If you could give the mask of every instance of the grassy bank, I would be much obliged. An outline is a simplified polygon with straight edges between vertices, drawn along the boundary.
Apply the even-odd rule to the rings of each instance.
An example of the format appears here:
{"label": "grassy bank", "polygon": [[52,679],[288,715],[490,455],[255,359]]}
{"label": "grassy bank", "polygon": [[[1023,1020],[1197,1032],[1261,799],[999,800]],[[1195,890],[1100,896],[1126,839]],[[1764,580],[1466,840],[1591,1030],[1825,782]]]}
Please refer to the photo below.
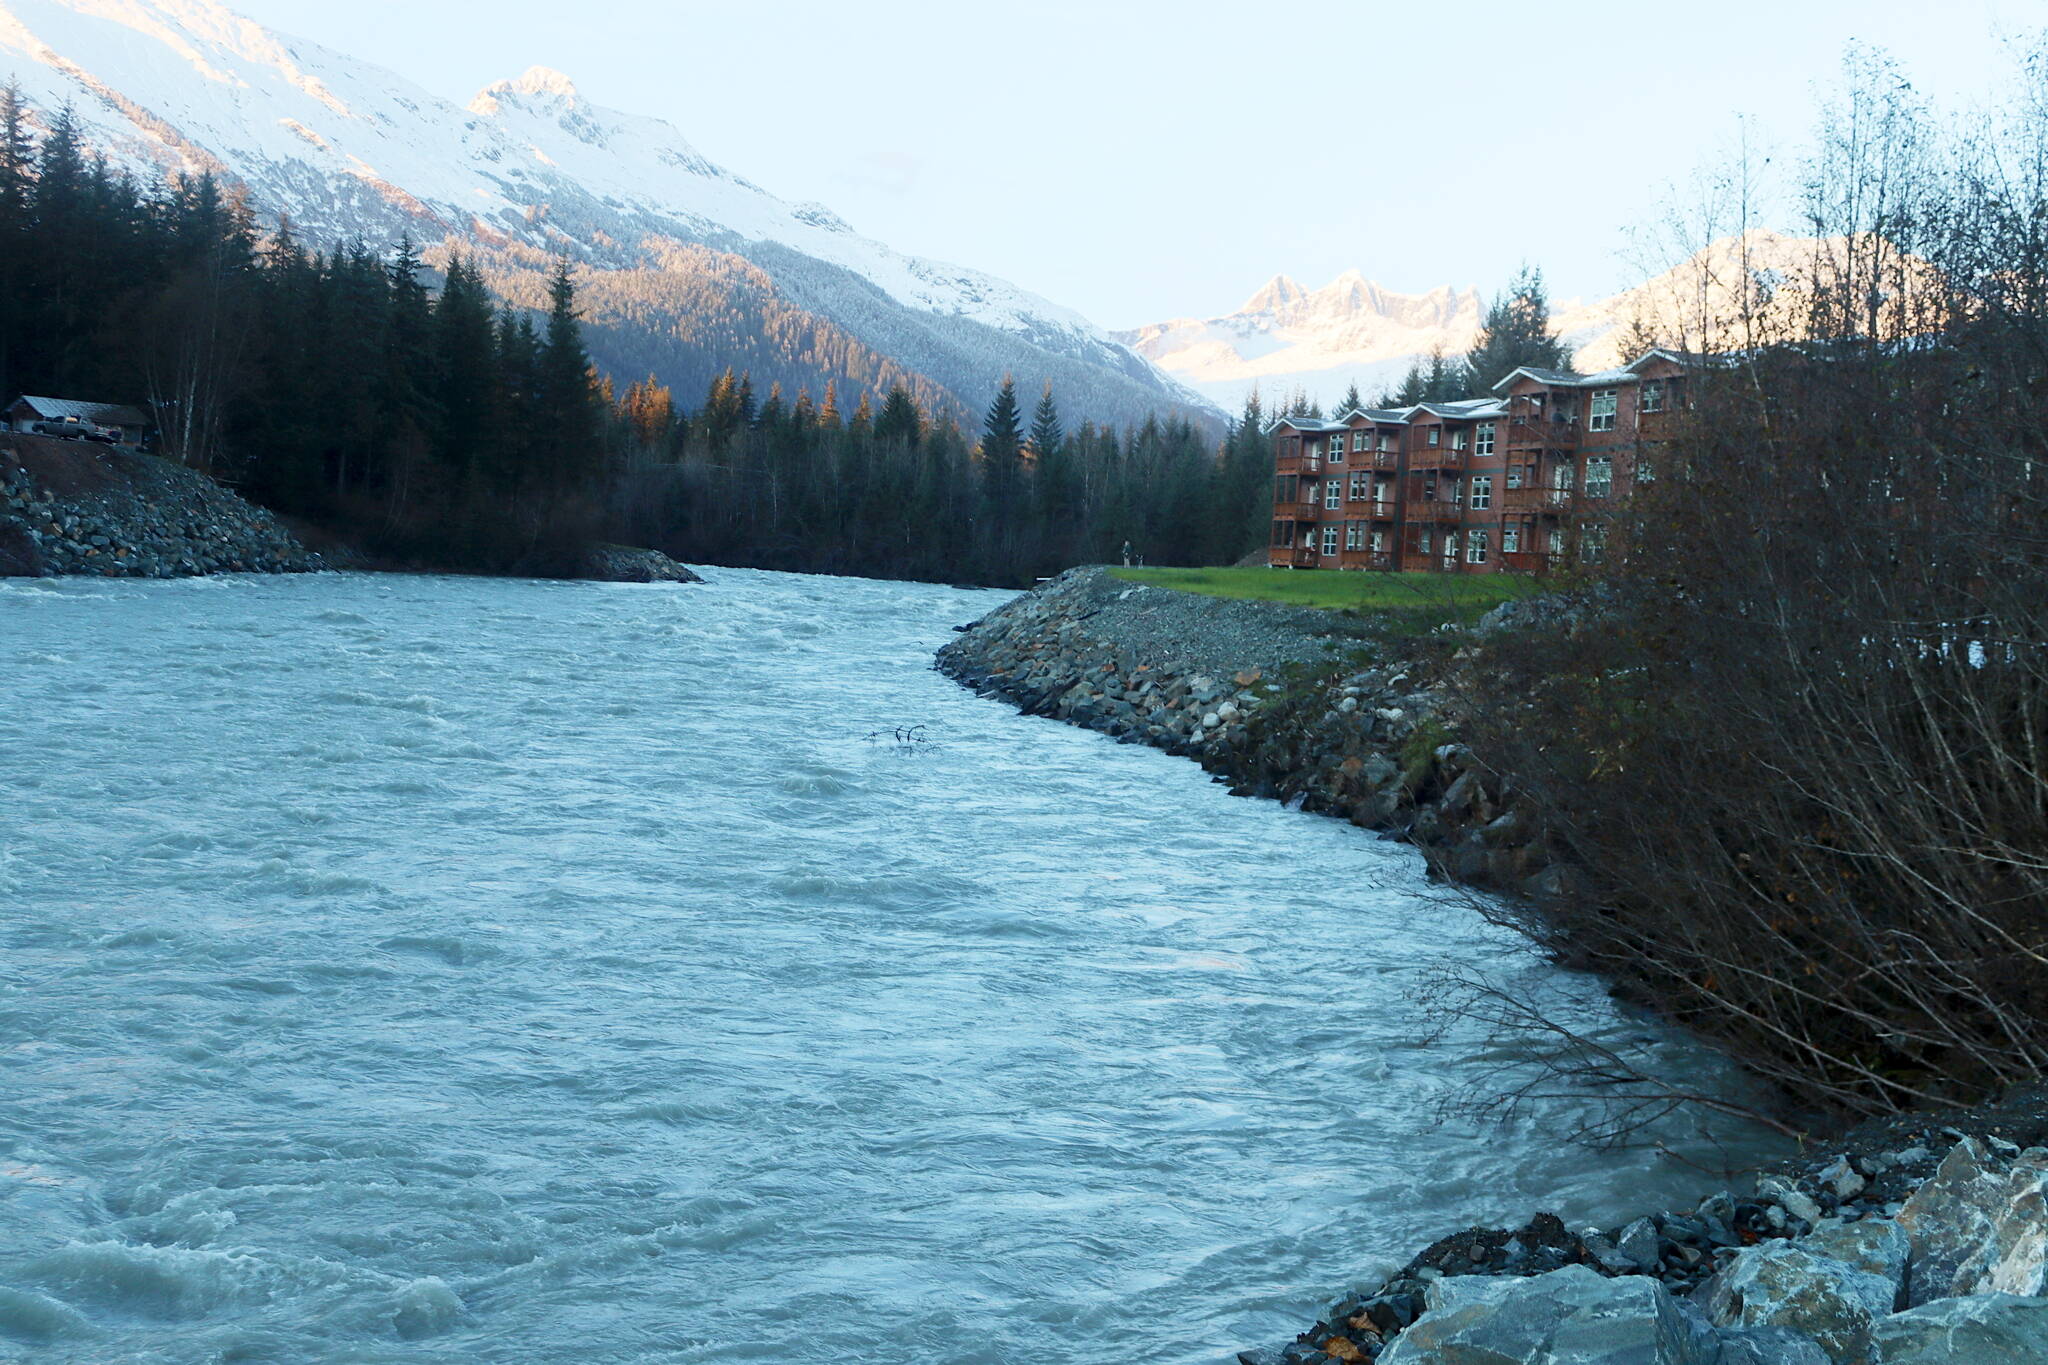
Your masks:
{"label": "grassy bank", "polygon": [[1111,568],[1113,576],[1131,582],[1217,597],[1276,602],[1297,606],[1394,618],[1416,625],[1431,625],[1445,621],[1474,619],[1499,603],[1543,591],[1535,580],[1512,574],[1456,575],[1420,573],[1294,571],[1260,567],[1178,568]]}

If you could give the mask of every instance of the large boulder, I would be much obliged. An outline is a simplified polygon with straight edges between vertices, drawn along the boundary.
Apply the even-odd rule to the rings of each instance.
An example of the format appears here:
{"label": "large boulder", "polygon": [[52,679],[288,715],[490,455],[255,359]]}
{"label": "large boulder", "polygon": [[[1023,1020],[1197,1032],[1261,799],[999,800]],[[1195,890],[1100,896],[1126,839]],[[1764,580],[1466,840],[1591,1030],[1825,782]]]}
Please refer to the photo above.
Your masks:
{"label": "large boulder", "polygon": [[2048,1161],[2048,1148],[2029,1149],[2006,1166],[1975,1139],[1965,1139],[1949,1152],[1934,1175],[1908,1198],[1897,1219],[1913,1248],[1906,1300],[1911,1308],[1953,1296],[1998,1292],[2028,1296],[2048,1294]]}
{"label": "large boulder", "polygon": [[1718,1365],[1723,1347],[1712,1330],[1682,1307],[1657,1280],[1642,1276],[1607,1278],[1580,1264],[1527,1278],[1462,1277],[1453,1289],[1430,1291],[1431,1308],[1380,1355],[1380,1365]]}
{"label": "large boulder", "polygon": [[1868,1365],[1872,1360],[1871,1333],[1874,1321],[1893,1312],[1900,1288],[1896,1280],[1808,1250],[1797,1244],[1779,1241],[1748,1248],[1696,1292],[1712,1322],[1723,1327],[1784,1327],[1817,1341],[1836,1365]]}
{"label": "large boulder", "polygon": [[40,548],[26,526],[0,511],[0,577],[32,577],[41,575],[45,568]]}
{"label": "large boulder", "polygon": [[1883,1276],[1900,1293],[1904,1289],[1910,1253],[1910,1243],[1904,1229],[1893,1220],[1871,1217],[1857,1222],[1818,1227],[1798,1243],[1802,1248],[1817,1255],[1829,1257],[1863,1271]]}
{"label": "large boulder", "polygon": [[1882,1365],[2035,1365],[2048,1360],[2048,1298],[1993,1294],[1940,1299],[1895,1315],[1875,1324],[1874,1337]]}

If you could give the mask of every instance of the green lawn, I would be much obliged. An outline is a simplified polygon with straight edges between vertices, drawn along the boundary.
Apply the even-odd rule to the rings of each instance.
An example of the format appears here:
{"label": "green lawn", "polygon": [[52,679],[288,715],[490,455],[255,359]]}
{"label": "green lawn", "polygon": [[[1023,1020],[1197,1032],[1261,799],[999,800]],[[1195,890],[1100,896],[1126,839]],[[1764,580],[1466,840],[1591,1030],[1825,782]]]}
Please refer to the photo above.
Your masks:
{"label": "green lawn", "polygon": [[1525,576],[1510,574],[1452,575],[1423,572],[1346,572],[1245,567],[1211,568],[1147,568],[1111,568],[1112,575],[1124,580],[1219,597],[1272,601],[1307,607],[1438,620],[1471,619],[1503,601],[1540,592],[1543,588]]}

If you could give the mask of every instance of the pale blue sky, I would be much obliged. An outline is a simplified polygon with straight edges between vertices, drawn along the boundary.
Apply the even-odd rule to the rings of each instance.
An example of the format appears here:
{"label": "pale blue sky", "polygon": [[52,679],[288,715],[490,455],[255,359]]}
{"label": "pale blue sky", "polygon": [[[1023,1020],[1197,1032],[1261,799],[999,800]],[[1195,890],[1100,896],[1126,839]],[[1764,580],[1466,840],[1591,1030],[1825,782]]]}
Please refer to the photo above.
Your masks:
{"label": "pale blue sky", "polygon": [[[993,271],[1113,327],[1230,310],[1276,272],[1314,287],[1352,266],[1394,289],[1500,285],[1525,258],[1543,267],[1557,296],[1607,293],[1640,277],[1628,232],[1658,218],[1668,187],[1729,144],[1743,115],[1761,143],[1794,152],[1810,121],[1816,84],[1830,79],[1852,38],[1891,50],[1920,87],[1944,101],[1970,101],[2005,64],[1997,37],[2048,25],[2048,0],[1748,0],[1664,6],[1619,0],[1514,4],[1364,0],[1055,0],[1010,4],[753,0],[726,4],[540,0],[227,0],[254,19],[394,69],[454,100],[538,62],[565,71],[596,102],[669,119],[705,154],[788,199],[824,201],[860,230],[900,248]],[[1542,176],[1499,206],[1486,193],[1513,167]]]}

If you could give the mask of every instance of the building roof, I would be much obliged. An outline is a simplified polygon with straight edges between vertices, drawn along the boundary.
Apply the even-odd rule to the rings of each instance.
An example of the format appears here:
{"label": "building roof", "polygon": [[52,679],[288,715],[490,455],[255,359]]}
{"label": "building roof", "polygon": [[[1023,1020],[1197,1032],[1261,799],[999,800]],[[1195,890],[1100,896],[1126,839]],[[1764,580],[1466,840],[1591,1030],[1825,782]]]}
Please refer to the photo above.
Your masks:
{"label": "building roof", "polygon": [[1279,418],[1267,428],[1269,433],[1283,425],[1290,426],[1305,432],[1324,432],[1349,430],[1344,421],[1292,416]]}
{"label": "building roof", "polygon": [[1499,400],[1490,398],[1481,398],[1419,404],[1415,410],[1446,418],[1461,420],[1505,416],[1506,410]]}
{"label": "building roof", "polygon": [[1379,409],[1355,408],[1342,414],[1335,420],[1340,424],[1346,424],[1354,418],[1363,418],[1370,421],[1397,424],[1404,424],[1413,408]]}
{"label": "building roof", "polygon": [[1525,376],[1554,387],[1598,387],[1639,381],[1639,368],[1654,359],[1662,359],[1681,366],[1696,367],[1707,363],[1709,358],[1703,355],[1661,348],[1653,348],[1623,366],[1589,374],[1536,367],[1518,367],[1491,386],[1494,392],[1500,392],[1518,377]]}
{"label": "building roof", "polygon": [[21,395],[10,408],[26,406],[38,417],[44,420],[60,420],[71,418],[104,426],[147,426],[150,420],[135,406],[78,400]]}

